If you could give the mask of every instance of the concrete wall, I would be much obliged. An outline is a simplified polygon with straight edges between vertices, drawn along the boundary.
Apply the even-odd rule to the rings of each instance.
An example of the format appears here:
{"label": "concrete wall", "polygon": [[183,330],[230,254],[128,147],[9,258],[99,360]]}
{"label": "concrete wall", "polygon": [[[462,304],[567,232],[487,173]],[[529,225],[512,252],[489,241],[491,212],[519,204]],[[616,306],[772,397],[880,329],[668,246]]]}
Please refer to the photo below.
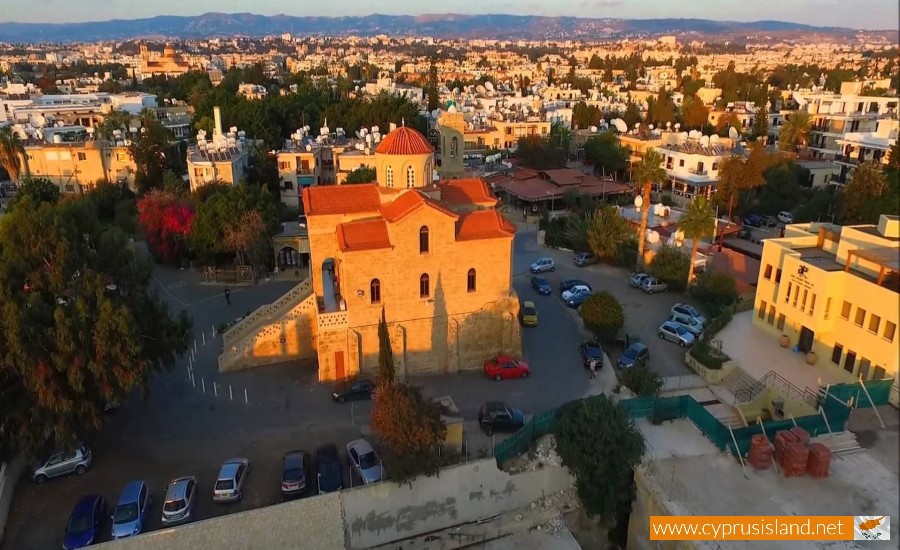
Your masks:
{"label": "concrete wall", "polygon": [[692,541],[649,541],[650,516],[687,515],[686,511],[680,509],[678,505],[664,497],[662,490],[653,478],[648,465],[641,465],[635,469],[636,498],[633,503],[628,528],[627,550],[684,550],[697,548],[697,544]]}
{"label": "concrete wall", "polygon": [[0,465],[0,541],[2,541],[5,529],[5,525],[9,512],[16,485],[24,470],[27,464],[23,457],[16,457],[11,462]]}
{"label": "concrete wall", "polygon": [[341,496],[338,492],[325,495],[292,501],[276,505],[152,532],[141,536],[98,545],[97,548],[124,550],[217,550],[225,548],[238,549],[294,550],[300,548],[307,550],[336,550],[345,548],[344,527],[341,514]]}
{"label": "concrete wall", "polygon": [[566,468],[558,467],[511,475],[498,469],[495,460],[491,458],[456,466],[442,471],[439,477],[417,479],[410,485],[384,483],[343,491],[342,500],[349,548],[360,549],[388,543],[400,539],[504,513],[526,505],[544,496],[572,487],[574,481]]}

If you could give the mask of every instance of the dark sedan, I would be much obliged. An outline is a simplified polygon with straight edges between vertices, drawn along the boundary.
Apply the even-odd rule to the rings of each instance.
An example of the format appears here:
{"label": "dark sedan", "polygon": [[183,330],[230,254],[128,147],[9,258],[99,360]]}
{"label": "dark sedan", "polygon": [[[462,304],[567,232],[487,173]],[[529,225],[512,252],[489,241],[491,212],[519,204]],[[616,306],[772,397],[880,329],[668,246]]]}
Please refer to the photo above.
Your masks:
{"label": "dark sedan", "polygon": [[332,396],[334,401],[341,403],[353,400],[365,400],[372,399],[374,391],[374,384],[368,380],[357,380],[341,383],[335,386]]}
{"label": "dark sedan", "polygon": [[317,485],[319,495],[332,492],[343,490],[342,472],[337,449],[334,445],[327,444],[316,448],[316,455]]}
{"label": "dark sedan", "polygon": [[92,544],[97,540],[103,523],[108,515],[108,504],[100,495],[88,495],[81,498],[77,503],[68,522],[62,547],[66,550],[86,547]]}
{"label": "dark sedan", "polygon": [[559,287],[561,295],[564,292],[569,290],[573,287],[578,285],[585,286],[592,290],[591,286],[587,283],[581,280],[575,279],[565,279],[559,283],[561,285]]}
{"label": "dark sedan", "polygon": [[592,295],[590,294],[578,294],[565,301],[566,305],[574,309],[579,308],[584,302],[586,300]]}
{"label": "dark sedan", "polygon": [[649,349],[642,343],[636,342],[627,347],[619,357],[617,361],[617,367],[621,369],[626,369],[640,366],[645,364],[649,358]]}
{"label": "dark sedan", "polygon": [[550,283],[545,277],[539,276],[531,276],[531,286],[538,294],[543,295],[550,295],[552,292],[552,288]]}
{"label": "dark sedan", "polygon": [[309,467],[309,456],[307,452],[300,450],[296,450],[285,454],[283,458],[283,464],[281,486],[281,492],[284,497],[291,497],[305,494],[307,492]]}
{"label": "dark sedan", "polygon": [[583,359],[583,364],[585,368],[590,368],[593,363],[595,369],[600,369],[603,365],[603,351],[600,345],[595,342],[588,341],[581,344],[579,348],[580,353]]}

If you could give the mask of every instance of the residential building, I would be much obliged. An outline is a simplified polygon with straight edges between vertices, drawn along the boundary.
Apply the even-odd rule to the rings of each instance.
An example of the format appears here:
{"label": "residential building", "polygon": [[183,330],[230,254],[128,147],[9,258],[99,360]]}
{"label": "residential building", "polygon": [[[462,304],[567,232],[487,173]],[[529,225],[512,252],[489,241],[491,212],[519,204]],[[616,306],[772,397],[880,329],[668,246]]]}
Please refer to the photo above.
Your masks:
{"label": "residential building", "polygon": [[377,95],[382,92],[386,92],[392,95],[405,97],[415,102],[421,102],[424,96],[424,92],[423,88],[403,84],[399,84],[388,78],[379,78],[375,83],[367,83],[365,86],[366,93],[370,95]]}
{"label": "residential building", "polygon": [[201,130],[198,134],[197,145],[189,147],[187,153],[187,165],[191,192],[202,186],[213,183],[237,185],[245,175],[248,164],[249,152],[249,145],[242,132],[238,132],[236,128],[231,128],[227,134],[222,133],[221,122],[221,116],[219,107],[214,107],[215,126],[211,142],[207,141],[205,131]]}
{"label": "residential building", "polygon": [[760,274],[757,286],[754,322],[772,335],[774,344],[781,337],[785,346],[796,346],[802,352],[814,352],[817,363],[844,370],[853,377],[865,380],[894,377],[898,371],[898,326],[900,315],[900,217],[881,215],[878,225],[838,226],[816,223],[788,225],[784,237],[764,240]]}
{"label": "residential building", "polygon": [[136,166],[124,141],[108,141],[85,139],[79,141],[48,143],[26,142],[24,159],[20,156],[25,173],[31,178],[45,178],[58,185],[61,193],[80,193],[92,187],[99,181],[125,184],[134,190]]}
{"label": "residential building", "polygon": [[290,141],[286,148],[276,153],[276,158],[279,174],[281,201],[287,206],[300,209],[301,204],[300,196],[303,188],[321,184],[322,160],[325,149],[318,143],[310,139],[299,141]]}
{"label": "residential building", "polygon": [[849,181],[855,168],[861,163],[870,161],[885,164],[889,162],[891,148],[897,143],[900,121],[895,118],[882,118],[876,122],[876,128],[874,132],[850,132],[837,139],[836,143],[841,149],[841,154],[836,156],[834,161],[839,171],[837,181]]}
{"label": "residential building", "polygon": [[240,83],[237,92],[238,95],[250,100],[257,100],[265,98],[268,94],[268,92],[264,86],[250,83]]}
{"label": "residential building", "polygon": [[715,192],[715,188],[718,181],[718,172],[722,161],[729,153],[730,140],[721,140],[716,136],[703,136],[698,139],[678,137],[676,141],[657,146],[656,150],[664,157],[664,167],[676,201],[682,198],[689,201],[699,196],[710,199]]}

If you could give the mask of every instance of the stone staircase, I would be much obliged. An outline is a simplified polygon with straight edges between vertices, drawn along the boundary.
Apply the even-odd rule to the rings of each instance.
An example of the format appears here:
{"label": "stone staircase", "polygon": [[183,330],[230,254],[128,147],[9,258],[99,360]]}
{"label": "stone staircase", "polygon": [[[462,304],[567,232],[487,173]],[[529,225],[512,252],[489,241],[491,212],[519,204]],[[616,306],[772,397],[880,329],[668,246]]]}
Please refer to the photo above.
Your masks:
{"label": "stone staircase", "polygon": [[722,380],[721,385],[735,396],[736,402],[749,402],[756,398],[765,388],[756,380],[739,367],[734,367]]}
{"label": "stone staircase", "polygon": [[317,304],[310,279],[305,279],[273,303],[262,306],[223,333],[223,350],[219,357],[219,371],[224,372],[254,366],[279,363],[291,359],[316,356],[312,344],[312,337],[315,333],[316,324]]}

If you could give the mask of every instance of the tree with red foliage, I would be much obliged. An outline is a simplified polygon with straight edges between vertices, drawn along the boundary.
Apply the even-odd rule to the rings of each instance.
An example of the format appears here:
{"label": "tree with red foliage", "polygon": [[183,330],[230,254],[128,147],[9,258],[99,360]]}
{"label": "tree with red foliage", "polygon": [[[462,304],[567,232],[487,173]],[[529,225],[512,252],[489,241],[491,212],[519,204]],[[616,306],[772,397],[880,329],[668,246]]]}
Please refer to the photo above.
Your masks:
{"label": "tree with red foliage", "polygon": [[138,201],[137,206],[140,224],[144,230],[149,248],[156,257],[166,262],[175,263],[185,256],[187,246],[187,239],[191,231],[195,215],[195,211],[192,205],[170,193],[154,189]]}

